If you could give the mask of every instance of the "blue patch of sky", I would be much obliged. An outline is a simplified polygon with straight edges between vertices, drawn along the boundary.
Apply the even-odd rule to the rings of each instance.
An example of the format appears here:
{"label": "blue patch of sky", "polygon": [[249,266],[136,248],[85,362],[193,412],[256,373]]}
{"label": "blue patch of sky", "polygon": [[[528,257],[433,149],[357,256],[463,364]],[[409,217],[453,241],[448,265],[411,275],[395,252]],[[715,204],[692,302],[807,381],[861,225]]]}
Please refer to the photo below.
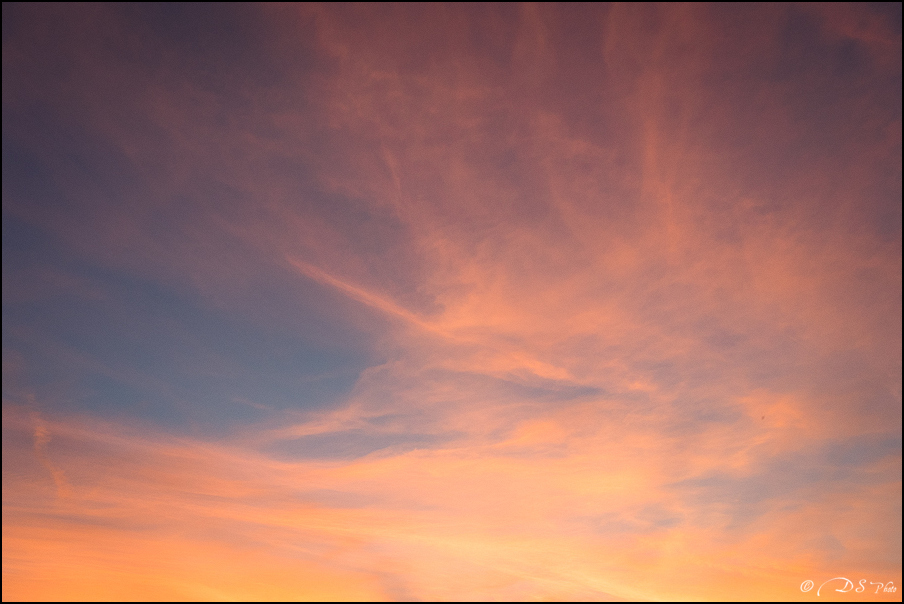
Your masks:
{"label": "blue patch of sky", "polygon": [[460,436],[460,433],[432,434],[406,433],[376,433],[358,429],[346,430],[305,436],[294,439],[277,441],[265,447],[265,451],[277,458],[286,460],[301,459],[355,459],[383,449],[391,448],[394,452],[424,448],[433,448]]}
{"label": "blue patch of sky", "polygon": [[[832,441],[806,450],[791,452],[764,460],[758,471],[747,475],[735,476],[717,472],[673,483],[671,487],[684,493],[699,506],[713,505],[721,506],[731,515],[733,525],[742,525],[758,517],[775,506],[806,493],[825,493],[848,490],[858,485],[870,485],[900,480],[902,444],[900,434],[869,434],[838,441]],[[881,471],[871,466],[886,458],[897,459],[897,466]]]}
{"label": "blue patch of sky", "polygon": [[[173,427],[182,426],[205,430],[254,419],[269,409],[314,409],[334,403],[350,390],[361,371],[374,362],[366,346],[356,347],[349,328],[316,314],[316,309],[299,306],[298,313],[306,316],[299,326],[271,325],[234,313],[213,309],[189,293],[77,258],[47,233],[5,213],[3,217],[3,261],[4,291],[15,290],[19,276],[36,267],[53,269],[88,282],[103,292],[103,296],[86,296],[61,288],[48,295],[3,298],[3,352],[16,351],[24,361],[27,382],[43,404],[104,415],[132,415]],[[321,324],[316,338],[306,338],[302,324],[313,321]],[[326,345],[331,329],[335,332],[337,346]],[[53,393],[66,392],[65,399]]]}

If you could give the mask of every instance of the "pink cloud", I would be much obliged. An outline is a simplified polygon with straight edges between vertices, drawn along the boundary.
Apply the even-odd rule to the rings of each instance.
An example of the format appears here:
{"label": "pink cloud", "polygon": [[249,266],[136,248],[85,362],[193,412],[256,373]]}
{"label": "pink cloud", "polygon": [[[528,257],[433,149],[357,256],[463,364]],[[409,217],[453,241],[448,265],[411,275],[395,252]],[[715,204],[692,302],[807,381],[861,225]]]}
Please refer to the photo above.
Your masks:
{"label": "pink cloud", "polygon": [[[814,599],[799,584],[849,572],[851,580],[900,581],[900,525],[901,279],[900,232],[888,223],[900,194],[900,108],[888,83],[897,68],[884,17],[852,8],[615,5],[603,7],[272,6],[253,13],[267,35],[245,34],[254,65],[215,60],[117,11],[38,10],[39,46],[61,31],[71,52],[60,77],[16,35],[3,48],[20,89],[5,93],[4,106],[21,116],[39,98],[68,134],[58,140],[37,126],[14,125],[9,136],[42,160],[62,198],[46,206],[12,195],[4,211],[49,233],[78,259],[177,291],[206,312],[368,353],[375,360],[335,402],[276,411],[266,400],[244,400],[265,417],[214,436],[176,436],[136,418],[104,423],[84,410],[34,395],[24,378],[5,402],[4,462],[17,469],[4,479],[4,599],[131,598],[142,592],[161,599]],[[57,359],[135,387],[166,392],[168,384],[135,368],[111,368],[38,324],[9,331]],[[108,300],[102,282],[50,267],[20,271],[12,302],[41,302],[61,294]],[[211,387],[229,377],[198,360],[194,373],[209,371]],[[71,155],[84,157],[97,174],[71,167]],[[146,57],[132,64],[106,44]]]}

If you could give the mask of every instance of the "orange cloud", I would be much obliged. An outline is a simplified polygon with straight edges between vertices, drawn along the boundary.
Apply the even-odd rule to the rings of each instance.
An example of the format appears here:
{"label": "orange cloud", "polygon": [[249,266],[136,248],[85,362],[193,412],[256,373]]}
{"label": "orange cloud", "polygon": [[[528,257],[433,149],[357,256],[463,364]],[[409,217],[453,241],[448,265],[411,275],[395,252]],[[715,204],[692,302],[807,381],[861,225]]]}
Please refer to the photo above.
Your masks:
{"label": "orange cloud", "polygon": [[[123,413],[104,423],[79,405],[93,390],[71,391],[66,376],[36,397],[22,353],[3,354],[17,380],[4,404],[4,599],[431,599],[820,599],[799,586],[837,576],[900,584],[901,232],[891,225],[900,190],[900,107],[888,82],[898,68],[884,17],[849,7],[616,4],[601,6],[289,5],[254,8],[233,61],[185,41],[123,12],[33,9],[38,49],[58,32],[71,51],[60,69],[29,53],[21,31],[3,46],[18,87],[5,89],[4,106],[19,116],[40,99],[69,135],[57,137],[13,119],[10,138],[43,160],[63,199],[48,207],[11,195],[4,211],[47,232],[95,271],[27,266],[10,278],[13,304],[40,306],[65,295],[109,302],[109,272],[177,293],[202,311],[250,326],[232,345],[243,351],[248,331],[292,334],[366,353],[373,363],[328,404],[310,405],[303,387],[331,370],[292,381],[295,406],[280,411],[266,398],[232,397],[263,417],[204,432],[209,417],[228,414],[228,400],[195,410],[191,430],[165,430]],[[46,318],[10,328],[12,348],[33,346],[54,360],[144,391],[163,392],[184,409],[195,404],[164,378],[102,360],[54,333]],[[235,374],[270,374],[270,347],[263,361],[196,362],[189,348],[174,352],[215,391]],[[193,321],[163,322],[178,344],[194,341]],[[124,296],[115,308],[129,319],[145,310]],[[98,174],[71,168],[71,156],[82,157]],[[83,130],[102,151],[75,143]]]}

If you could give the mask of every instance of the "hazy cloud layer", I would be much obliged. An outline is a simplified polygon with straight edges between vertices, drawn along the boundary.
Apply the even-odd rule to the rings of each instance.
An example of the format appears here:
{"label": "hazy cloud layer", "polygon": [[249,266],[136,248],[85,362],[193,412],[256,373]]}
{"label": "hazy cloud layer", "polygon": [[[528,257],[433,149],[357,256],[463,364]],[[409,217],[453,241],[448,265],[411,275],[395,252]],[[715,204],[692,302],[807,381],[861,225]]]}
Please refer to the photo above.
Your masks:
{"label": "hazy cloud layer", "polygon": [[3,5],[4,599],[818,599],[799,586],[837,576],[901,585],[901,5],[556,5]]}

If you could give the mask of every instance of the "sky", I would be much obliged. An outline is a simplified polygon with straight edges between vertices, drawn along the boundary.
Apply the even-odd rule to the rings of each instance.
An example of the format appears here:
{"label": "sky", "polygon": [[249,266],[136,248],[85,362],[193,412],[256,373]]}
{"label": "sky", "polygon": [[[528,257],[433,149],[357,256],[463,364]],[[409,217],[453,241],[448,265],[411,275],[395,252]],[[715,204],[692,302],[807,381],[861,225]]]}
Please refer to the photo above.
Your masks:
{"label": "sky", "polygon": [[723,600],[902,600],[902,104],[901,3],[325,4],[3,4],[3,572],[3,600]]}

